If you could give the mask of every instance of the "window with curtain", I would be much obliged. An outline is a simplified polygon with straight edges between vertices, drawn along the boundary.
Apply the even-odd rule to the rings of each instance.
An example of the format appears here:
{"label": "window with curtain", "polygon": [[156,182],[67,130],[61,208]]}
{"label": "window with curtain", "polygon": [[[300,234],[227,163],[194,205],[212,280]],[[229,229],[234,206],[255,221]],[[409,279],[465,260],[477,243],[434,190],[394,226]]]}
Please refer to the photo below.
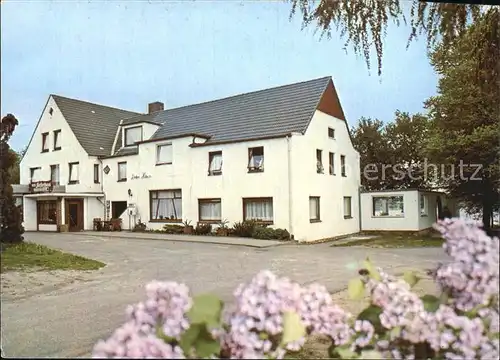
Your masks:
{"label": "window with curtain", "polygon": [[345,159],[346,159],[345,155],[341,155],[341,174],[342,176],[346,176],[346,163]]}
{"label": "window with curtain", "polygon": [[41,167],[37,167],[33,168],[30,168],[30,181],[33,182],[41,181],[40,174],[41,176]]}
{"label": "window with curtain", "polygon": [[179,189],[175,190],[168,190],[150,191],[151,198],[150,199],[150,220],[178,221],[182,221],[182,191]]}
{"label": "window with curtain", "polygon": [[344,214],[344,218],[352,218],[352,198],[350,197],[345,197],[343,198]]}
{"label": "window with curtain", "polygon": [[157,146],[156,159],[156,164],[171,164],[172,162],[172,144],[162,144]]}
{"label": "window with curtain", "polygon": [[309,200],[309,205],[310,221],[312,222],[321,220],[320,219],[320,197],[310,197]]}
{"label": "window with curtain", "polygon": [[210,222],[217,222],[221,221],[221,199],[199,199],[199,221],[201,222],[205,221]]}
{"label": "window with curtain", "polygon": [[57,203],[54,199],[54,201],[37,201],[37,206],[38,224],[57,224]]}
{"label": "window with curtain", "polygon": [[324,171],[324,169],[322,161],[322,150],[318,149],[316,151],[317,172],[322,174]]}
{"label": "window with curtain", "polygon": [[125,136],[125,146],[129,146],[133,145],[137,142],[142,141],[142,135],[143,137],[142,130],[142,126],[138,126],[136,127],[127,128],[124,130]]}
{"label": "window with curtain", "polygon": [[271,223],[273,222],[273,202],[272,198],[247,198],[243,200],[243,205],[244,217],[243,215],[244,220],[254,220],[262,222]]}
{"label": "window with curtain", "polygon": [[404,208],[403,195],[399,196],[379,196],[373,197],[373,211],[372,213],[374,217],[381,217],[385,216],[398,217],[404,217]]}
{"label": "window with curtain", "polygon": [[329,174],[331,175],[335,175],[334,160],[334,153],[330,152],[329,155]]}
{"label": "window with curtain", "polygon": [[127,163],[125,162],[119,162],[118,165],[118,181],[122,182],[127,180]]}
{"label": "window with curtain", "polygon": [[420,194],[420,212],[421,216],[426,216],[428,213],[427,208],[428,210],[428,203],[427,196],[423,195],[425,194]]}
{"label": "window with curtain", "polygon": [[59,165],[51,165],[51,181],[53,185],[59,185],[59,173],[60,175],[59,169]]}
{"label": "window with curtain", "polygon": [[248,168],[249,172],[260,172],[264,171],[264,148],[262,147],[256,147],[252,148],[249,148],[248,153],[249,157]]}
{"label": "window with curtain", "polygon": [[222,162],[223,164],[222,155],[222,151],[219,151],[215,152],[210,152],[209,155],[209,169],[208,174],[211,175],[218,175],[222,174]]}
{"label": "window with curtain", "polygon": [[69,163],[69,184],[77,184],[79,181],[79,163],[77,162],[73,163]]}

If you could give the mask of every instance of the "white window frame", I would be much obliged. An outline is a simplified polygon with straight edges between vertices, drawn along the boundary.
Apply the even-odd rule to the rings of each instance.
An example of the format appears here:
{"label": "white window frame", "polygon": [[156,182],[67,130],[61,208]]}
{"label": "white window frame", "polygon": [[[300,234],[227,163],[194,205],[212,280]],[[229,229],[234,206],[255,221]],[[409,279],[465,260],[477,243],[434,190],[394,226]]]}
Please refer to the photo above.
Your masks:
{"label": "white window frame", "polygon": [[[243,220],[254,220],[260,223],[273,224],[274,220],[274,215],[273,198],[269,197],[263,198],[243,198]],[[260,217],[249,215],[249,206],[253,204],[258,205],[270,204],[269,208],[270,217]]]}
{"label": "white window frame", "polygon": [[350,196],[344,196],[343,199],[343,209],[344,219],[351,219],[352,217],[352,197]]}
{"label": "white window frame", "polygon": [[[79,182],[79,162],[72,162],[74,163],[69,163],[69,171],[68,180],[69,178],[68,184],[78,184]],[[75,178],[74,174],[76,173],[76,178]],[[76,168],[76,172],[75,170]]]}
{"label": "white window frame", "polygon": [[321,208],[320,197],[318,196],[310,196],[309,199],[309,216],[310,222],[317,222],[321,221]]}
{"label": "white window frame", "polygon": [[[173,150],[172,143],[166,143],[162,144],[158,144],[156,148],[156,164],[159,165],[165,165],[172,164],[173,160]],[[163,148],[167,149],[167,159],[164,161],[160,161],[160,158],[161,150]]]}
{"label": "white window frame", "polygon": [[[215,198],[213,199],[198,199],[198,207],[199,215],[198,213],[199,222],[212,223],[218,223],[221,221],[222,217],[221,198]],[[209,212],[213,213],[213,216],[209,216],[203,217],[204,212],[203,209],[204,207],[208,208]]]}
{"label": "white window frame", "polygon": [[[59,164],[53,164],[55,165],[51,165],[51,173],[50,175],[52,184],[55,185],[59,185],[60,183],[60,168]],[[54,176],[53,171],[55,168],[55,174]]]}
{"label": "white window frame", "polygon": [[[372,217],[391,217],[404,218],[404,195],[378,195],[376,196],[372,196]],[[382,211],[377,211],[376,206],[376,201],[386,201],[381,203],[381,207],[383,207]],[[398,210],[394,208],[394,204],[398,204],[396,203],[400,202],[402,209]]]}
{"label": "white window frame", "polygon": [[[124,146],[126,147],[131,146],[135,146],[136,144],[136,142],[144,140],[143,139],[143,127],[141,126],[134,126],[132,127],[124,128]],[[128,137],[127,135],[129,131],[137,130],[138,128],[140,131],[140,139],[129,143],[127,141]]]}
{"label": "white window frame", "polygon": [[[221,175],[222,173],[223,160],[222,155],[222,151],[212,151],[214,152],[209,152],[209,164],[208,175]],[[216,159],[220,157],[220,162],[221,163],[217,164]]]}
{"label": "white window frame", "polygon": [[420,206],[420,215],[423,217],[428,216],[428,196],[424,194],[420,194],[419,200]]}
{"label": "white window frame", "polygon": [[61,130],[57,130],[53,131],[53,151],[56,151],[61,149],[60,141],[61,137]]}
{"label": "white window frame", "polygon": [[[150,202],[149,206],[150,216],[150,221],[159,222],[182,222],[182,189],[173,189],[171,190],[150,190]],[[162,201],[170,202],[172,206],[173,210],[173,214],[169,215],[159,215],[160,205]],[[158,200],[156,208],[154,206],[154,200]]]}
{"label": "white window frame", "polygon": [[41,181],[41,179],[39,178],[41,171],[41,167],[33,167],[35,168],[30,168],[30,182],[34,182]]}
{"label": "white window frame", "polygon": [[118,162],[117,165],[117,181],[122,182],[128,181],[127,180],[127,162]]}
{"label": "white window frame", "polygon": [[[251,172],[262,172],[264,171],[265,151],[263,146],[255,146],[257,147],[252,147],[248,149],[248,171]],[[257,155],[253,154],[256,149],[262,149],[262,155]],[[261,156],[261,157],[260,161],[257,160],[259,156]]]}

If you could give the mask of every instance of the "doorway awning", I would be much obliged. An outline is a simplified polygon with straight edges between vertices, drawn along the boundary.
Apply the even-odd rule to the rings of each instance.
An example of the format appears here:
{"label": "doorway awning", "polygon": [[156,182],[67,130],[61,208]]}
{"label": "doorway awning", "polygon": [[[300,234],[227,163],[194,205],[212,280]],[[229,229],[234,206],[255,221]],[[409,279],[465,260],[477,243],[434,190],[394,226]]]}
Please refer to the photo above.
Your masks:
{"label": "doorway awning", "polygon": [[28,194],[24,195],[25,197],[30,198],[34,198],[45,197],[43,198],[52,197],[60,197],[71,198],[92,197],[103,197],[105,193],[31,193],[33,194]]}

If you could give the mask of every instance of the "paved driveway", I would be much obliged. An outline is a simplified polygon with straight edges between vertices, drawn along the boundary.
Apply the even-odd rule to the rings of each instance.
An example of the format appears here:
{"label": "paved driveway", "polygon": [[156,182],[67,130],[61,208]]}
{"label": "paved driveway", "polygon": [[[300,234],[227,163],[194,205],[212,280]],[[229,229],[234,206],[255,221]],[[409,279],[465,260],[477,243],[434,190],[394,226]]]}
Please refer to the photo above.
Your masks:
{"label": "paved driveway", "polygon": [[105,262],[108,266],[79,280],[68,282],[55,288],[49,285],[23,298],[2,298],[2,338],[3,348],[7,356],[28,357],[71,357],[88,355],[97,340],[108,336],[110,332],[123,322],[125,305],[139,301],[144,297],[143,289],[146,282],[155,279],[185,282],[195,292],[217,292],[225,301],[230,300],[233,289],[241,282],[247,280],[261,269],[269,269],[281,275],[285,275],[303,283],[318,281],[329,287],[332,291],[342,289],[355,272],[350,265],[369,256],[381,267],[412,267],[426,268],[443,259],[442,251],[431,249],[370,250],[363,248],[333,248],[326,244],[302,246],[296,245],[287,245],[263,249],[223,245],[99,237],[82,234],[55,234],[29,233],[25,239]]}

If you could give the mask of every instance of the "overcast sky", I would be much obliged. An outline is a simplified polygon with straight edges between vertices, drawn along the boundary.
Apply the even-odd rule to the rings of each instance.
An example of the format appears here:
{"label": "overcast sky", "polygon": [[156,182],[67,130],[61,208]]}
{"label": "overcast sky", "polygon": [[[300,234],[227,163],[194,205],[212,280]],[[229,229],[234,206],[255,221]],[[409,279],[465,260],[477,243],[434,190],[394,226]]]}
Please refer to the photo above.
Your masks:
{"label": "overcast sky", "polygon": [[409,28],[390,27],[384,50],[383,77],[377,77],[375,61],[370,75],[362,58],[356,56],[350,49],[345,53],[342,40],[334,33],[331,40],[320,40],[313,28],[301,31],[300,16],[289,22],[290,5],[282,2],[193,1],[176,2],[170,1],[36,1],[4,0],[1,6],[1,114],[14,113],[21,123],[10,143],[17,150],[26,146],[50,93],[146,113],[148,102],[161,101],[170,108],[216,99],[237,94],[330,75],[334,80],[346,116],[352,128],[361,116],[378,118],[390,122],[396,109],[412,112],[423,111],[422,102],[435,93],[437,78],[427,59],[424,40],[413,44],[405,51]]}

